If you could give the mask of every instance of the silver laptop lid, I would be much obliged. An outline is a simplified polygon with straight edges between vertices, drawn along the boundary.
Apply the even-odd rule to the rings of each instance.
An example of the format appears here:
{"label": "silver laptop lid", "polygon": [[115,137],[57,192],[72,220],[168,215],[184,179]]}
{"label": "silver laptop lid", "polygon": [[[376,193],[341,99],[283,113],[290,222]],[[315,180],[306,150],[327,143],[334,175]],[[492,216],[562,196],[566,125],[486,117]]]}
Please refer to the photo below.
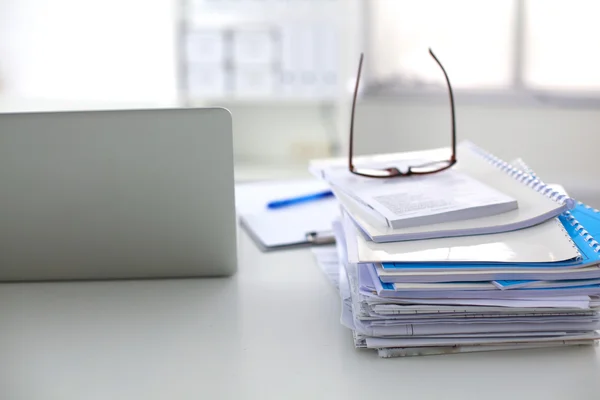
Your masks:
{"label": "silver laptop lid", "polygon": [[0,114],[0,280],[97,279],[206,276],[231,275],[236,269],[236,238],[231,114],[224,108],[168,109]]}

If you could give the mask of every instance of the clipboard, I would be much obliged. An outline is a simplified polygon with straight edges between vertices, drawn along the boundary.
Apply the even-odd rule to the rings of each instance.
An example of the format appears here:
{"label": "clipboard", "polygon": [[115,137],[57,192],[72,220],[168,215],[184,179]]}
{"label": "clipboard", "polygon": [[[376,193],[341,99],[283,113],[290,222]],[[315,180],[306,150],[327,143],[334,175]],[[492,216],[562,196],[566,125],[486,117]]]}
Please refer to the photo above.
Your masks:
{"label": "clipboard", "polygon": [[243,228],[262,251],[268,251],[292,248],[324,245],[336,243],[332,229],[333,222],[339,218],[340,212],[339,205],[333,197],[274,210],[268,209],[265,205],[273,199],[313,192],[327,188],[325,184],[315,179],[307,180],[277,181],[241,184],[236,186],[236,204],[239,224]]}
{"label": "clipboard", "polygon": [[322,232],[313,231],[306,233],[306,239],[309,244],[320,245],[335,244],[335,237],[333,231],[328,231]]}
{"label": "clipboard", "polygon": [[326,230],[316,231],[310,231],[303,234],[296,239],[284,236],[279,240],[273,240],[270,234],[265,234],[252,218],[251,216],[240,216],[239,221],[240,226],[250,237],[261,251],[265,252],[270,251],[288,249],[335,244],[335,237],[333,231]]}

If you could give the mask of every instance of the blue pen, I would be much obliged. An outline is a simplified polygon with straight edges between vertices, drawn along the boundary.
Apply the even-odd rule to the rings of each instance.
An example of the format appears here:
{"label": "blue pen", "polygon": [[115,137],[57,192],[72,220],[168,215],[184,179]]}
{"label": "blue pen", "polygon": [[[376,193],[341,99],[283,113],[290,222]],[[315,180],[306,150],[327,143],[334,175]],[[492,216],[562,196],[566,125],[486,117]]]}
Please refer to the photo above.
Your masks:
{"label": "blue pen", "polygon": [[326,190],[321,192],[305,195],[300,196],[286,199],[272,201],[267,204],[267,208],[272,209],[276,209],[289,206],[317,200],[333,196],[333,192],[329,190]]}

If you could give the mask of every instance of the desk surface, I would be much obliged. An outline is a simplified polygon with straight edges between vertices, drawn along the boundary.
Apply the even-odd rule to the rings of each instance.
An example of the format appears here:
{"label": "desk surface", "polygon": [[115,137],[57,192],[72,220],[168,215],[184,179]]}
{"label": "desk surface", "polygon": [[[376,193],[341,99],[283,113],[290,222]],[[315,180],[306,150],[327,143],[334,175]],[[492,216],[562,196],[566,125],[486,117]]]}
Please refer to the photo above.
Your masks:
{"label": "desk surface", "polygon": [[596,348],[586,348],[470,354],[380,360],[374,353],[354,350],[350,332],[340,325],[338,295],[314,262],[310,250],[299,250],[261,254],[244,233],[240,233],[240,272],[232,279],[25,284],[4,284],[0,290],[0,398],[12,400],[91,399],[131,400],[224,398],[229,399],[309,399],[332,398],[350,399],[385,398],[503,399],[512,398],[543,399],[600,399],[600,363]]}

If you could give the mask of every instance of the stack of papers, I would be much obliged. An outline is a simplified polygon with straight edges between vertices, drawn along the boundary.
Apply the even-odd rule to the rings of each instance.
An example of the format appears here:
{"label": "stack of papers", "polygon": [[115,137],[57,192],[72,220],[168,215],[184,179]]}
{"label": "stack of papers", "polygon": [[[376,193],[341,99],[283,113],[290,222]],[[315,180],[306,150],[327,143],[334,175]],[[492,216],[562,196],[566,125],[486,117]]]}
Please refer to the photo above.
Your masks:
{"label": "stack of papers", "polygon": [[[525,349],[594,344],[600,337],[600,245],[594,237],[600,236],[600,213],[545,184],[520,162],[506,163],[469,143],[459,145],[457,169],[476,180],[485,168],[477,166],[475,174],[470,172],[481,161],[492,166],[521,187],[506,182],[495,186],[506,189],[510,197],[517,199],[520,208],[497,215],[395,229],[373,215],[360,200],[339,185],[338,160],[323,160],[312,164],[311,171],[330,185],[340,206],[339,218],[332,224],[337,246],[313,250],[319,264],[340,293],[342,308],[341,323],[352,331],[355,347],[375,350],[382,357],[391,357],[516,349]],[[372,232],[386,232],[384,241],[378,236]],[[395,186],[410,178],[396,178]],[[407,158],[406,153],[387,157]],[[375,179],[382,186],[388,179]],[[369,157],[363,157],[362,162],[369,164]]]}

